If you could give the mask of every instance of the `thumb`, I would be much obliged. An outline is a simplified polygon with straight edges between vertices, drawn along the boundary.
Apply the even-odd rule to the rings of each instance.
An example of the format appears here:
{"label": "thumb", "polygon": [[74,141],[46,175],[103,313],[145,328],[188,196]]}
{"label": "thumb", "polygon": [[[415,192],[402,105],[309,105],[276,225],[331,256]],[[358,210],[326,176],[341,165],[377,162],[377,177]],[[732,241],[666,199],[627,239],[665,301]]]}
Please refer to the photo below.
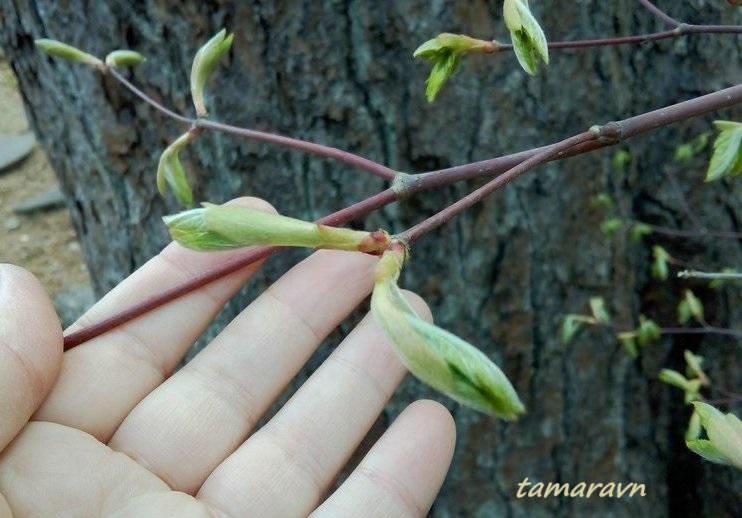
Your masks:
{"label": "thumb", "polygon": [[61,364],[63,343],[61,325],[52,304],[38,280],[26,270],[12,265],[0,263],[0,452],[17,435],[43,400],[55,381]]}

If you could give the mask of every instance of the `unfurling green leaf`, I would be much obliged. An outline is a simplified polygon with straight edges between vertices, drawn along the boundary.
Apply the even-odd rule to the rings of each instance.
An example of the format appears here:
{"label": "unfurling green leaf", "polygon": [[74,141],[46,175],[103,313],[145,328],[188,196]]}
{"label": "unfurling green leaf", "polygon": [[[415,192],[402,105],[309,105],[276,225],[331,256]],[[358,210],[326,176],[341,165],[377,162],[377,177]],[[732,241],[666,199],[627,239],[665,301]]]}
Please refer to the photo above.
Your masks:
{"label": "unfurling green leaf", "polygon": [[384,252],[377,266],[376,279],[371,302],[371,307],[375,320],[389,339],[396,354],[411,373],[421,381],[460,403],[485,413],[509,420],[515,420],[526,411],[510,382],[500,369],[482,352],[456,336],[419,318],[403,296],[396,282],[406,253],[400,245]]}
{"label": "unfurling green leaf", "polygon": [[625,171],[627,165],[631,159],[631,154],[626,150],[620,150],[615,152],[612,156],[611,161],[611,168],[614,173],[621,173]]}
{"label": "unfurling green leaf", "polygon": [[698,322],[702,324],[704,323],[704,311],[702,302],[695,296],[691,290],[687,289],[685,291],[685,300],[688,304],[688,309],[690,313],[695,319]]}
{"label": "unfurling green leaf", "polygon": [[679,303],[677,309],[678,321],[681,325],[685,325],[691,318],[691,314],[690,307],[686,299],[682,299]]}
{"label": "unfurling green leaf", "polygon": [[660,280],[666,280],[668,277],[668,261],[672,259],[665,249],[660,246],[656,245],[652,247],[652,252],[654,259],[651,269],[652,276]]}
{"label": "unfurling green leaf", "polygon": [[669,385],[673,386],[682,390],[686,390],[690,381],[684,376],[680,373],[674,370],[670,369],[662,369],[658,375],[659,380]]}
{"label": "unfurling green leaf", "polygon": [[618,218],[607,218],[601,222],[600,229],[602,234],[607,238],[611,238],[616,231],[622,228],[624,223],[622,219]]}
{"label": "unfurling green leaf", "polygon": [[547,40],[542,29],[530,11],[527,0],[504,0],[503,11],[506,25],[511,35],[514,51],[521,66],[528,74],[533,75],[537,72],[539,57],[545,64],[549,63]]}
{"label": "unfurling green leaf", "polygon": [[460,63],[461,56],[454,53],[447,53],[443,56],[436,60],[426,81],[426,97],[429,102],[433,102],[446,80],[456,72]]}
{"label": "unfurling green leaf", "polygon": [[720,131],[714,143],[714,150],[711,158],[709,164],[706,177],[706,182],[717,180],[726,176],[735,176],[742,173],[742,123],[721,120],[713,122]]}
{"label": "unfurling green leaf", "polygon": [[702,384],[699,379],[693,379],[688,381],[688,385],[686,388],[684,395],[684,400],[685,404],[690,404],[694,401],[701,400],[700,391]]}
{"label": "unfurling green leaf", "polygon": [[632,331],[630,332],[622,332],[617,335],[617,337],[629,356],[634,359],[638,357],[638,352],[636,340],[636,333]]}
{"label": "unfurling green leaf", "polygon": [[643,346],[656,341],[661,337],[661,328],[652,320],[647,318],[643,315],[639,315],[640,324],[636,331],[639,345]]}
{"label": "unfurling green leaf", "polygon": [[236,205],[217,205],[204,203],[202,208],[194,209],[163,218],[174,240],[191,249],[202,251],[226,250],[255,245],[286,246],[295,246],[356,251],[374,254],[379,254],[388,247],[390,242],[389,236],[385,231],[367,232],[331,227]]}
{"label": "unfurling green leaf", "polygon": [[583,324],[584,315],[579,315],[569,314],[564,317],[561,328],[561,339],[563,343],[567,344],[571,342],[574,337],[581,328]]}
{"label": "unfurling green leaf", "polygon": [[448,33],[443,33],[425,42],[413,53],[413,57],[426,59],[433,62],[433,66],[426,83],[426,98],[431,103],[440,91],[446,80],[456,72],[463,56],[470,52],[493,53],[498,50],[498,44],[493,41],[488,41],[472,38],[468,36]]}
{"label": "unfurling green leaf", "polygon": [[693,354],[691,351],[685,350],[684,353],[684,357],[686,361],[686,374],[690,377],[696,377],[704,386],[709,384],[709,380],[702,368],[702,364],[704,359],[702,356]]}
{"label": "unfurling green leaf", "polygon": [[199,49],[193,61],[190,78],[191,92],[193,102],[198,116],[204,118],[207,114],[204,98],[204,86],[208,78],[213,72],[222,58],[230,49],[233,39],[233,34],[227,35],[226,29],[223,29],[213,37]]}
{"label": "unfurling green leaf", "polygon": [[85,64],[99,68],[103,68],[103,61],[92,55],[82,51],[72,46],[53,39],[37,39],[35,42],[36,46],[50,56],[58,57],[72,61]]}
{"label": "unfurling green leaf", "polygon": [[608,193],[602,192],[591,197],[589,207],[596,209],[609,209],[613,207],[614,203],[612,198]]}
{"label": "unfurling green leaf", "polygon": [[687,162],[691,160],[707,147],[709,136],[709,132],[703,132],[691,141],[676,147],[674,155],[674,160],[678,162]]}
{"label": "unfurling green leaf", "polygon": [[179,152],[195,137],[190,133],[184,133],[169,146],[163,152],[160,158],[156,177],[158,190],[163,197],[168,189],[172,192],[178,202],[186,207],[190,207],[193,202],[193,195],[184,170],[179,158]]}
{"label": "unfurling green leaf", "polygon": [[642,223],[633,224],[630,231],[630,238],[632,242],[636,243],[640,242],[643,237],[652,234],[652,229],[649,225]]}
{"label": "unfurling green leaf", "polygon": [[589,299],[589,304],[592,314],[597,321],[602,324],[608,325],[612,322],[610,316],[605,307],[604,301],[602,297],[594,297]]}
{"label": "unfurling green leaf", "polygon": [[687,405],[700,398],[699,392],[702,384],[699,379],[688,379],[678,372],[670,369],[662,369],[659,375],[659,379],[665,383],[679,388],[684,391],[684,400]]}
{"label": "unfurling green leaf", "polygon": [[718,463],[730,465],[742,470],[742,421],[731,413],[724,414],[713,406],[696,400],[693,404],[700,417],[701,425],[706,431],[707,439],[696,439],[686,440],[687,447],[707,460]]}
{"label": "unfurling green leaf", "polygon": [[688,441],[694,440],[699,438],[701,434],[701,421],[700,416],[694,406],[694,410],[689,420],[688,426],[686,430],[685,436],[685,440]]}
{"label": "unfurling green leaf", "polygon": [[117,50],[107,54],[105,61],[106,65],[110,67],[133,66],[140,64],[146,60],[144,56],[137,52],[129,50]]}

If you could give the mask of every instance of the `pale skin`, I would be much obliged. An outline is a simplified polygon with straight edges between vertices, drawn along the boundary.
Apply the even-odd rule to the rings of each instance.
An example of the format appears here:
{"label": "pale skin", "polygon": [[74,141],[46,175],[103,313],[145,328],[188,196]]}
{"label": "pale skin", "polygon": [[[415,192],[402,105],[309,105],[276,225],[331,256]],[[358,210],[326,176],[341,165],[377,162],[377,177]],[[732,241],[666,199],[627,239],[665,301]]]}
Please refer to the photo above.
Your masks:
{"label": "pale skin", "polygon": [[[179,361],[222,306],[251,276],[260,265],[248,267],[63,354],[60,323],[44,290],[31,274],[15,266],[0,265],[0,518],[30,516],[134,516],[411,517],[426,515],[450,466],[456,433],[450,413],[435,401],[415,401],[400,414],[345,481],[331,493],[334,481],[380,413],[406,372],[368,315],[265,426],[256,424],[327,335],[371,292],[375,258],[355,252],[319,251],[292,269],[260,296],[193,360],[173,374]],[[197,253],[172,244],[105,297],[73,327],[82,326],[219,263],[230,255],[245,252]],[[410,293],[410,300],[420,313],[430,318],[425,303]],[[242,199],[239,203],[271,211],[260,199]]]}

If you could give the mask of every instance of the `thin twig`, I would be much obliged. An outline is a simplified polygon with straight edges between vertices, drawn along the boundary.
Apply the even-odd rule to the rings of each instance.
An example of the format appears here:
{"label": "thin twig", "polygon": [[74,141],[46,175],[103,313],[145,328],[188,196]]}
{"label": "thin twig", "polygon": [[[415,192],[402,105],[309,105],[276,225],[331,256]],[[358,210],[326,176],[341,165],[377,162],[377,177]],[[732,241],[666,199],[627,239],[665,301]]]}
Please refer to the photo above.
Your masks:
{"label": "thin twig", "polygon": [[199,119],[196,123],[196,127],[217,131],[236,136],[264,142],[329,158],[334,159],[392,182],[396,175],[397,171],[366,158],[332,147],[279,135],[229,125],[205,119]]}
{"label": "thin twig", "polygon": [[681,22],[673,18],[658,8],[651,2],[648,0],[638,0],[644,7],[657,17],[669,25],[676,27],[682,24]]}
{"label": "thin twig", "polygon": [[496,190],[500,188],[534,167],[547,161],[558,154],[584,142],[594,140],[600,136],[599,132],[591,129],[555,144],[540,152],[533,155],[463,198],[400,234],[396,237],[406,242],[412,242],[421,236],[442,225],[452,218],[474,205]]}
{"label": "thin twig", "polygon": [[682,270],[677,273],[677,278],[695,278],[700,279],[723,280],[732,280],[737,281],[742,280],[742,273],[734,272],[706,272],[694,270]]}
{"label": "thin twig", "polygon": [[742,239],[742,233],[731,231],[711,230],[703,228],[693,229],[680,229],[651,224],[638,221],[631,221],[631,224],[638,224],[645,225],[652,230],[653,233],[666,235],[676,237],[699,238]]}
{"label": "thin twig", "polygon": [[[64,336],[64,349],[67,350],[87,341],[136,318],[152,310],[234,272],[269,256],[280,250],[282,247],[259,247],[251,250],[222,264],[215,268],[197,275],[178,285],[174,286],[135,304],[98,322]],[[390,188],[346,208],[316,220],[317,223],[328,225],[338,225],[352,220],[388,204],[397,198],[397,194]]]}
{"label": "thin twig", "polygon": [[[656,41],[678,37],[693,34],[742,34],[742,26],[732,25],[701,25],[681,24],[674,28],[674,29],[639,35],[592,39],[567,41],[546,42],[549,50],[575,49],[579,49],[630,44],[639,44],[651,41]],[[510,51],[514,49],[512,44],[498,42],[498,51]]]}
{"label": "thin twig", "polygon": [[106,70],[124,86],[147,103],[159,111],[178,121],[198,128],[214,130],[233,135],[269,143],[284,147],[334,159],[370,173],[389,181],[393,180],[397,172],[392,169],[368,159],[340,149],[271,133],[237,127],[204,119],[194,119],[183,116],[167,108],[150,97],[120,74],[115,68],[110,67]]}
{"label": "thin twig", "polygon": [[179,114],[161,104],[145,93],[122,75],[113,67],[107,67],[105,71],[113,77],[126,88],[152,107],[166,115],[178,121],[189,125],[189,126],[193,125],[194,120]]}

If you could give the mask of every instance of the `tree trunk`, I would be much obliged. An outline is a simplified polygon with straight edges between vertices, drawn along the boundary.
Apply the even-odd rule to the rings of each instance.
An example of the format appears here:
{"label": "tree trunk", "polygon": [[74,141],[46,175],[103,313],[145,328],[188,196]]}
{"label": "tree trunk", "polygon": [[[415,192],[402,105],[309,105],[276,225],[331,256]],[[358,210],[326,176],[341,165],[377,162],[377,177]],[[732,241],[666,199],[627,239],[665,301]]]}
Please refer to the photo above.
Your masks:
{"label": "tree trunk", "polygon": [[[513,55],[469,57],[433,105],[423,96],[427,65],[411,60],[416,46],[443,31],[507,40],[499,1],[315,2],[299,0],[280,2],[105,2],[0,0],[0,41],[19,78],[29,116],[59,175],[98,295],[104,293],[161,249],[168,239],[159,216],[177,209],[157,196],[154,179],[159,152],[184,130],[97,72],[42,55],[32,44],[36,37],[56,38],[101,56],[116,48],[133,48],[148,57],[130,76],[150,95],[181,112],[191,113],[187,79],[193,54],[204,41],[223,26],[236,34],[228,62],[209,83],[208,105],[213,119],[333,145],[404,171],[417,172],[488,158],[552,142],[596,124],[623,118],[740,82],[740,37],[695,36],[635,46],[552,52],[550,65],[533,78],[522,72]],[[586,312],[588,298],[602,295],[619,328],[634,327],[640,313],[673,326],[677,301],[687,286],[703,297],[712,324],[738,327],[742,316],[739,288],[709,291],[701,284],[671,279],[663,283],[650,279],[651,246],[632,243],[621,231],[609,241],[599,230],[605,213],[590,207],[590,197],[606,190],[616,198],[625,217],[671,227],[691,227],[684,199],[707,229],[741,230],[740,180],[701,186],[707,151],[686,165],[672,162],[674,147],[709,129],[711,119],[740,117],[739,109],[685,122],[621,144],[632,156],[623,172],[611,174],[613,149],[540,167],[418,243],[401,282],[428,300],[438,323],[484,349],[510,376],[530,412],[520,421],[506,425],[445,401],[456,417],[459,440],[452,470],[431,514],[435,516],[733,516],[742,490],[739,472],[704,462],[686,449],[682,438],[689,414],[680,393],[656,381],[660,367],[682,369],[684,348],[703,354],[713,382],[732,389],[740,387],[739,339],[718,336],[666,337],[630,360],[610,331],[586,330],[567,346],[558,337],[563,314]],[[305,219],[316,218],[379,190],[383,183],[339,163],[267,145],[206,133],[182,155],[195,183],[196,198],[220,202],[246,193],[268,199],[280,212]],[[551,41],[653,32],[666,28],[635,1],[530,2]],[[517,484],[527,478],[532,482],[645,483],[647,496],[615,498],[516,498]],[[362,225],[400,231],[473,189],[474,182],[422,194],[373,214]],[[712,269],[742,264],[739,240],[666,238],[650,237],[677,258]],[[696,0],[689,2],[656,2],[674,17],[693,23],[741,23],[741,12],[720,1]],[[223,324],[299,256],[288,254],[271,259],[262,273],[219,318]],[[436,396],[408,378],[385,411],[389,420],[413,399]]]}

